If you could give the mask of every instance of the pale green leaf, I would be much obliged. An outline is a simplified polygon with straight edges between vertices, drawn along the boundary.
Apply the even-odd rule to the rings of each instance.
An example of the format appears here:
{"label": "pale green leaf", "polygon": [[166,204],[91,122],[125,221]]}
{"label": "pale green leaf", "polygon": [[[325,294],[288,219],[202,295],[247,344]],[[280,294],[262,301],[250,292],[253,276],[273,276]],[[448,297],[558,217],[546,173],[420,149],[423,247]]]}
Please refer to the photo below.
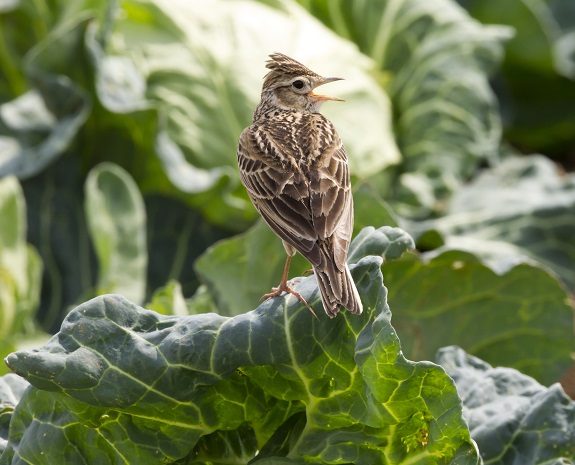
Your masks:
{"label": "pale green leaf", "polygon": [[98,287],[100,292],[114,292],[119,293],[136,302],[143,301],[146,289],[147,254],[146,231],[146,218],[145,207],[140,192],[130,175],[120,167],[111,163],[102,163],[91,170],[86,180],[84,205],[88,227],[98,258],[99,270]]}
{"label": "pale green leaf", "polygon": [[[0,345],[0,355],[4,355],[13,350],[35,331],[35,326],[32,318],[38,306],[40,297],[40,285],[42,269],[42,262],[35,249],[26,242],[26,232],[27,226],[25,201],[21,186],[15,177],[0,178],[0,257],[0,337],[2,341]],[[7,371],[2,365],[0,369],[0,374]]]}

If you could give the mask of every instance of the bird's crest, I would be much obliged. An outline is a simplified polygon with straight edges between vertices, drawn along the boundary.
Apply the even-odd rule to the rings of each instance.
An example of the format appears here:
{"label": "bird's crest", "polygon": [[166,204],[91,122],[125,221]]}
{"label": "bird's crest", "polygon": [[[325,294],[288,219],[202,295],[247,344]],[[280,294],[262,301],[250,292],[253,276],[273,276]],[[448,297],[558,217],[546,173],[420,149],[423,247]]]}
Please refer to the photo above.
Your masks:
{"label": "bird's crest", "polygon": [[266,62],[266,67],[271,70],[264,78],[263,88],[271,88],[278,82],[280,82],[288,76],[298,76],[321,77],[305,66],[297,61],[281,53],[274,53],[270,55],[271,59]]}
{"label": "bird's crest", "polygon": [[318,75],[305,66],[297,61],[281,53],[276,52],[270,55],[271,59],[266,62],[266,68],[270,69],[272,72],[276,72],[284,74],[303,75],[317,76]]}

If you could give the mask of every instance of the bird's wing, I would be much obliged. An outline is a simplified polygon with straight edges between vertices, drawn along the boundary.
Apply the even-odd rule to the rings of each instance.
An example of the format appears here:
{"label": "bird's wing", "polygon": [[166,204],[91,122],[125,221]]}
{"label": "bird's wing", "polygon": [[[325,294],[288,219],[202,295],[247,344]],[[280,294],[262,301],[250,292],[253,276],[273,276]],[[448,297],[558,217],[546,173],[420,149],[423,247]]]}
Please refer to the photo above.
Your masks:
{"label": "bird's wing", "polygon": [[314,229],[322,242],[330,238],[332,239],[325,244],[331,248],[336,266],[339,271],[343,271],[346,261],[353,228],[353,204],[348,163],[344,148],[339,137],[336,137],[332,145],[324,152],[310,172],[310,204],[313,217]]}
{"label": "bird's wing", "polygon": [[253,204],[273,231],[282,239],[292,245],[301,253],[313,262],[312,257],[307,257],[313,249],[318,238],[313,225],[312,216],[309,204],[308,182],[297,167],[291,166],[287,160],[280,152],[280,147],[270,138],[262,141],[256,129],[252,126],[243,131],[240,137],[238,147],[238,163],[241,179]]}
{"label": "bird's wing", "polygon": [[273,231],[282,239],[292,245],[315,266],[321,266],[327,258],[333,256],[338,269],[344,269],[353,223],[352,200],[346,154],[340,140],[329,122],[324,120],[329,126],[325,137],[320,133],[310,138],[323,143],[315,147],[303,147],[303,152],[319,152],[306,171],[298,164],[292,153],[285,153],[293,144],[282,143],[271,134],[252,126],[243,131],[238,144],[238,162],[241,179],[254,205]]}

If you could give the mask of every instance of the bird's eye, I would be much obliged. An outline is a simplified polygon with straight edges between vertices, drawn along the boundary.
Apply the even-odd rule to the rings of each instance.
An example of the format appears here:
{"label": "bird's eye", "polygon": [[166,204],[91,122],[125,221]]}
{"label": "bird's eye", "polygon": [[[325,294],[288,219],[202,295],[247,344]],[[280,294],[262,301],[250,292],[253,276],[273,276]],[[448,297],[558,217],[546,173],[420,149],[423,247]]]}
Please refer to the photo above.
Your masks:
{"label": "bird's eye", "polygon": [[297,89],[302,89],[304,86],[304,82],[301,80],[297,80],[292,83],[292,85]]}

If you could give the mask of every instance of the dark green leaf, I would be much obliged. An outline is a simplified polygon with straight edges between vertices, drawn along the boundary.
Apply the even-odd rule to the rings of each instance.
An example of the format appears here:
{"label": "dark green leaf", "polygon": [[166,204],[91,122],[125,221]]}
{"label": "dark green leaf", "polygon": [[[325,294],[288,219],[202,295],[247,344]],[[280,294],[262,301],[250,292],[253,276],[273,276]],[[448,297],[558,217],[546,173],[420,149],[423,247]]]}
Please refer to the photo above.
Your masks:
{"label": "dark green leaf", "polygon": [[26,195],[28,222],[28,240],[37,247],[44,264],[44,273],[42,279],[41,301],[37,317],[44,329],[50,332],[55,332],[70,307],[80,300],[84,292],[92,297],[97,277],[97,264],[88,233],[84,214],[82,193],[84,189],[77,158],[66,154],[39,175],[22,183]]}
{"label": "dark green leaf", "polygon": [[472,437],[478,444],[484,462],[496,465],[518,464],[527,465],[541,464],[570,465],[575,464],[575,402],[567,397],[559,384],[554,384],[548,388],[541,385],[534,380],[513,369],[499,367],[495,368],[475,357],[468,355],[459,347],[447,347],[440,350],[437,356],[437,360],[454,380],[464,403],[464,415],[469,425]]}
{"label": "dark green leaf", "polygon": [[234,463],[243,464],[247,463],[258,451],[257,442],[253,429],[247,426],[241,426],[240,428],[230,431],[217,431],[213,433],[202,437],[195,448],[187,462],[192,463],[228,464],[230,457],[234,457]]}
{"label": "dark green leaf", "polygon": [[87,118],[91,108],[91,100],[87,93],[83,90],[67,76],[60,74],[59,60],[47,60],[45,56],[58,57],[62,60],[75,61],[84,31],[84,23],[78,21],[69,26],[66,34],[55,32],[47,36],[42,44],[31,51],[27,59],[27,74],[35,88],[0,107],[0,137],[0,144],[3,154],[0,160],[0,176],[14,175],[22,179],[28,178],[41,172],[68,148]]}
{"label": "dark green leaf", "polygon": [[504,2],[493,0],[459,0],[476,19],[488,24],[507,24],[515,28],[516,34],[508,43],[502,68],[496,80],[495,87],[500,95],[506,138],[525,153],[540,152],[562,160],[569,165],[573,162],[569,155],[575,146],[575,136],[571,129],[575,123],[575,11],[572,0],[511,0]]}
{"label": "dark green leaf", "polygon": [[[141,464],[178,461],[194,464],[194,450],[206,461],[220,462],[247,454],[255,431],[260,451],[270,439],[276,445],[283,441],[273,434],[295,412],[305,409],[306,427],[289,443],[289,458],[310,463],[353,463],[358,465],[382,462],[384,456],[393,463],[478,463],[461,414],[461,404],[451,380],[434,364],[427,362],[413,363],[404,358],[391,323],[380,269],[381,257],[365,257],[352,266],[352,274],[362,296],[365,310],[361,317],[344,312],[332,321],[323,314],[314,277],[302,280],[296,287],[321,317],[319,321],[293,296],[268,300],[252,312],[228,318],[212,314],[183,317],[163,316],[140,308],[119,296],[105,296],[86,302],[68,315],[59,334],[38,350],[17,352],[6,359],[10,367],[35,385],[22,400],[10,429],[10,442],[0,462],[5,465],[21,459],[34,463],[71,463],[134,460]],[[222,457],[222,448],[207,455],[207,446],[211,440],[225,442],[229,457]],[[285,447],[271,449],[285,455]],[[273,429],[262,429],[263,424],[274,425]],[[230,433],[236,429],[242,440]]]}
{"label": "dark green leaf", "polygon": [[191,208],[181,201],[175,200],[165,196],[151,195],[145,197],[146,207],[148,247],[149,262],[147,279],[149,291],[153,291],[165,285],[168,280],[177,280],[181,285],[183,294],[187,296],[192,295],[197,289],[199,282],[192,265],[195,260],[213,243],[230,235],[229,231],[218,228],[204,220],[200,212]]}
{"label": "dark green leaf", "polygon": [[285,457],[293,447],[301,435],[306,424],[306,413],[302,411],[293,415],[280,425],[262,449],[259,451],[257,456],[248,463],[250,464],[257,463],[268,457],[272,458]]}

